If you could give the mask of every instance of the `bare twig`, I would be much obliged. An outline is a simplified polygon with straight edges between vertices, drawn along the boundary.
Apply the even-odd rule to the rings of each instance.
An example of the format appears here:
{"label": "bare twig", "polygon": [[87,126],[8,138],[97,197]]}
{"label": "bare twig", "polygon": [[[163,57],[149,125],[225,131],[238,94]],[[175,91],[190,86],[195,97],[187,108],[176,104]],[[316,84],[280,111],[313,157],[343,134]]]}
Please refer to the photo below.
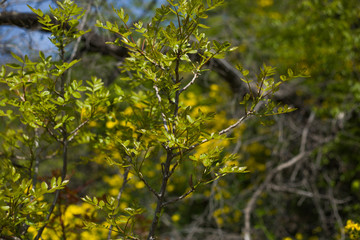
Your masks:
{"label": "bare twig", "polygon": [[194,83],[197,78],[198,78],[199,74],[198,72],[195,72],[193,77],[189,83],[180,90],[179,89],[179,93],[181,93],[186,90]]}
{"label": "bare twig", "polygon": [[[80,25],[78,29],[81,30],[83,30],[85,26],[87,19],[89,13],[92,5],[92,1],[90,2],[89,2],[84,16]],[[71,62],[74,58],[76,55],[79,45],[81,41],[82,37],[78,37],[76,41],[73,49],[70,58],[69,62]]]}
{"label": "bare twig", "polygon": [[86,120],[76,127],[69,135],[70,136],[68,140],[70,143],[78,133],[80,129],[86,125],[89,121],[89,119]]}
{"label": "bare twig", "polygon": [[307,139],[310,127],[315,117],[315,112],[311,112],[311,113],[306,124],[304,129],[303,130],[301,139],[301,143],[300,152],[304,152],[305,151]]}
{"label": "bare twig", "polygon": [[171,200],[167,201],[163,203],[163,207],[167,206],[168,205],[179,201],[185,198],[191,194],[191,193],[195,191],[197,186],[195,186],[193,187],[185,193],[182,195]]}
{"label": "bare twig", "polygon": [[244,210],[245,226],[243,231],[244,233],[244,240],[251,240],[251,219],[250,219],[253,208],[254,209],[256,201],[261,194],[270,183],[272,179],[277,173],[282,171],[296,164],[301,160],[308,156],[312,151],[305,151],[305,147],[302,147],[305,145],[308,133],[312,120],[313,122],[314,116],[310,115],[307,126],[302,132],[302,142],[299,149],[301,151],[297,155],[293,157],[289,160],[279,165],[275,168],[270,171],[261,185],[257,187],[256,191],[253,194],[247,204]]}
{"label": "bare twig", "polygon": [[218,132],[220,133],[217,134],[222,135],[228,133],[230,131],[235,128],[242,123],[245,119],[251,115],[251,113],[248,113],[242,117],[240,119],[239,118],[237,122],[231,125],[225,129],[224,129]]}
{"label": "bare twig", "polygon": [[160,197],[158,193],[153,189],[144,177],[142,173],[140,171],[138,175],[138,176],[141,181],[143,181],[143,182],[150,191],[159,199]]}
{"label": "bare twig", "polygon": [[[232,130],[238,126],[248,118],[251,114],[250,112],[242,117],[235,123],[231,125],[225,129],[222,130],[217,133],[220,135],[226,134],[228,133]],[[205,138],[207,139],[203,139],[202,141],[188,147],[184,153],[190,152],[190,151],[203,144],[213,139],[211,138]],[[180,155],[179,151],[177,154],[176,152],[174,156],[176,156]]]}
{"label": "bare twig", "polygon": [[[167,123],[166,117],[164,113],[162,111],[161,113],[162,119],[164,126],[165,129],[168,133],[169,131],[169,129]],[[158,87],[157,87],[155,83],[153,87],[155,89],[156,95],[158,99],[159,105],[160,109],[161,107],[161,100],[162,102],[161,96],[160,96]]]}
{"label": "bare twig", "polygon": [[[292,187],[276,185],[271,183],[272,184],[268,184],[267,188],[277,191],[286,192],[291,193],[309,198],[314,198],[315,193],[307,191],[301,189],[293,188]],[[321,199],[335,202],[335,204],[344,204],[350,201],[350,199],[341,199],[343,200],[337,199],[330,199],[328,195],[320,194],[317,196]]]}
{"label": "bare twig", "polygon": [[335,218],[338,224],[338,228],[340,229],[341,235],[341,240],[344,240],[345,238],[345,234],[343,222],[341,218],[338,210],[336,201],[334,197],[333,190],[333,189],[331,186],[331,179],[325,174],[323,174],[324,178],[327,182],[329,186],[328,191],[328,195],[331,205]]}

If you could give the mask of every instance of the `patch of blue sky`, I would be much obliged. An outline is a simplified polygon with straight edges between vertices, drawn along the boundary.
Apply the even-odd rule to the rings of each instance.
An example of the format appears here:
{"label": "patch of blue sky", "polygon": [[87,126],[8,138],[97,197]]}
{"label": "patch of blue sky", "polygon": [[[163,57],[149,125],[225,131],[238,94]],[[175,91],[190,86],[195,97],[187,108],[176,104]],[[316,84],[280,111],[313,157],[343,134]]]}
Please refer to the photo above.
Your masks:
{"label": "patch of blue sky", "polygon": [[[57,51],[49,39],[51,34],[36,30],[28,30],[12,26],[0,26],[0,37],[1,35],[0,48],[1,53],[0,63],[9,62],[9,50],[20,56],[28,55],[31,56],[38,56],[38,52],[41,51],[45,53],[45,55],[55,55]],[[145,12],[147,16],[153,15],[144,11],[148,11],[147,6],[153,2],[153,0],[144,0],[140,1],[134,0],[109,0],[105,3],[116,8],[121,8],[130,10],[135,19],[143,16]],[[7,11],[26,12],[32,12],[28,5],[36,9],[41,9],[45,14],[50,10],[49,6],[55,8],[56,6],[53,0],[32,1],[26,0],[19,0],[17,1],[10,1],[5,10]],[[156,7],[158,7],[162,4],[166,3],[166,0],[156,0]]]}
{"label": "patch of blue sky", "polygon": [[[11,26],[1,26],[0,28],[1,42],[0,47],[3,53],[0,59],[1,65],[2,63],[12,61],[11,57],[9,57],[9,51],[13,52],[18,55],[23,57],[25,55],[38,55],[38,51],[43,51],[46,55],[55,54],[55,49],[49,40],[50,34],[36,30],[29,30],[17,27]],[[49,11],[49,5],[53,6],[54,4],[52,0],[44,1],[28,1],[11,1],[6,7],[5,11],[28,12],[32,12],[28,5],[36,9],[40,9],[44,12]]]}

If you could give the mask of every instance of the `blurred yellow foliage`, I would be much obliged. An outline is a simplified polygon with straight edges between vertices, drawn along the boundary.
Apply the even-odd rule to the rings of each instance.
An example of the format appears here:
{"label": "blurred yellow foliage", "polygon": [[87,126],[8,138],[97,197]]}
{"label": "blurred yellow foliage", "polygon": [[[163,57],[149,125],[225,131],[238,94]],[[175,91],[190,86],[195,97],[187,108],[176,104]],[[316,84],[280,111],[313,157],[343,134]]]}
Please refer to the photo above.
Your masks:
{"label": "blurred yellow foliage", "polygon": [[295,237],[296,239],[297,240],[303,240],[303,235],[300,233],[296,233]]}
{"label": "blurred yellow foliage", "polygon": [[257,3],[260,7],[268,7],[272,5],[273,5],[274,1],[273,3],[273,0],[258,0]]}

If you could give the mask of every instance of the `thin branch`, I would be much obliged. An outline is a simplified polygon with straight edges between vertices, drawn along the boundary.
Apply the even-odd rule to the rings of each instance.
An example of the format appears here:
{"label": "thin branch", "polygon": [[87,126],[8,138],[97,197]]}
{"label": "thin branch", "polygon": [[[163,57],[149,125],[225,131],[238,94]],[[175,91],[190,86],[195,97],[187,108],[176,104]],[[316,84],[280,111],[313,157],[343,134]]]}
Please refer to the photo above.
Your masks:
{"label": "thin branch", "polygon": [[253,209],[258,198],[272,179],[276,174],[277,173],[283,170],[292,166],[310,154],[310,152],[302,152],[304,153],[300,153],[292,158],[288,161],[282,164],[281,164],[271,171],[269,173],[262,184],[258,186],[256,191],[255,191],[246,205],[245,209],[244,210],[245,223],[244,234],[244,240],[251,240],[251,224],[250,217]]}
{"label": "thin branch", "polygon": [[34,167],[32,181],[32,186],[34,190],[35,188],[37,183],[37,179],[39,170],[40,158],[39,160],[40,151],[39,140],[40,142],[39,135],[39,129],[37,128],[34,129],[35,134],[34,139],[35,154],[34,158],[35,162]]}
{"label": "thin branch", "polygon": [[161,205],[164,207],[168,205],[179,201],[185,198],[191,194],[191,193],[195,191],[197,186],[195,186],[193,187],[185,193],[182,195],[171,200],[165,202]]}
{"label": "thin branch", "polygon": [[340,229],[341,235],[341,240],[344,240],[345,238],[345,234],[343,222],[341,218],[338,210],[336,201],[333,194],[333,189],[331,186],[331,182],[332,182],[330,178],[325,174],[323,174],[323,175],[329,186],[328,191],[328,196],[330,200],[331,206],[336,220],[338,224],[338,228]]}
{"label": "thin branch", "polygon": [[311,112],[311,113],[306,124],[304,129],[302,133],[301,142],[300,152],[304,152],[306,147],[306,143],[308,135],[309,130],[312,123],[315,117],[315,113],[313,112]]}
{"label": "thin branch", "polygon": [[0,235],[0,239],[3,240],[21,240],[23,239],[15,236],[8,236],[1,234]]}
{"label": "thin branch", "polygon": [[197,72],[195,72],[193,77],[191,81],[185,86],[180,90],[179,89],[179,94],[180,94],[192,85],[198,77],[199,75],[199,73]]}
{"label": "thin branch", "polygon": [[159,197],[156,208],[150,229],[147,239],[150,240],[155,240],[155,231],[157,227],[163,206],[163,204],[165,201],[165,195],[168,182],[169,178],[169,172],[172,159],[173,160],[174,156],[172,152],[172,148],[167,150],[167,155],[166,162],[162,164],[162,183],[160,188],[160,192],[158,193]]}
{"label": "thin branch", "polygon": [[[89,2],[84,16],[80,25],[78,29],[81,30],[83,30],[85,26],[86,21],[89,13],[91,9],[92,4],[92,0],[91,2]],[[71,62],[74,58],[75,57],[80,43],[82,38],[82,36],[78,38],[77,39],[75,43],[74,47],[71,54],[69,62]]]}
{"label": "thin branch", "polygon": [[[310,127],[315,117],[315,113],[313,112],[312,111],[305,126],[302,132],[301,140],[300,151],[301,152],[305,151],[307,139]],[[291,181],[294,181],[301,166],[299,163],[295,168],[290,178]],[[320,155],[317,156],[320,157]]]}
{"label": "thin branch", "polygon": [[[57,142],[61,142],[59,138],[58,140],[58,137],[52,132],[48,126],[43,127],[45,128],[52,138],[53,137]],[[39,125],[37,126],[41,127],[43,126]]]}
{"label": "thin branch", "polygon": [[[161,101],[162,101],[161,97],[159,93],[159,90],[156,84],[154,84],[153,88],[155,89],[156,95],[157,96],[160,108],[161,108]],[[169,131],[169,129],[167,123],[165,114],[162,111],[161,113],[162,119],[164,126],[165,129],[168,133]]]}
{"label": "thin branch", "polygon": [[141,172],[139,172],[138,177],[139,177],[142,182],[143,180],[143,182],[146,186],[155,196],[155,197],[159,199],[160,197],[158,193],[153,189],[144,177]]}
{"label": "thin branch", "polygon": [[221,135],[225,134],[227,133],[238,126],[240,124],[248,117],[252,114],[250,113],[252,112],[248,113],[242,117],[235,123],[231,125],[227,128],[222,130],[217,134]]}
{"label": "thin branch", "polygon": [[[221,135],[225,134],[229,132],[233,129],[235,128],[251,115],[251,113],[248,113],[242,117],[235,123],[231,125],[225,129],[222,130],[217,133],[220,135]],[[204,139],[202,141],[188,147],[184,153],[186,153],[194,149],[200,145],[201,145],[211,140],[212,140],[212,138],[208,139],[208,138]],[[180,152],[178,152],[173,155],[176,156],[180,155]]]}
{"label": "thin branch", "polygon": [[[269,184],[267,187],[273,190],[278,191],[291,193],[309,198],[314,198],[314,193],[300,189],[284,186],[277,185],[273,184]],[[331,202],[332,200],[333,202],[334,200],[335,204],[344,204],[349,202],[350,200],[349,198],[343,199],[342,200],[338,199],[332,199],[327,195],[320,194],[317,196],[321,199],[327,200]]]}
{"label": "thin branch", "polygon": [[[34,240],[38,240],[40,239],[42,234],[48,223],[53,212],[59,197],[60,193],[61,190],[57,190],[55,194],[55,196],[53,202],[50,207],[48,214],[46,217],[46,223],[39,229],[37,234]],[[62,176],[62,181],[64,181],[66,176],[67,168],[67,159],[68,143],[67,139],[66,132],[64,132],[63,137],[63,163]]]}
{"label": "thin branch", "polygon": [[[130,168],[128,167],[124,169],[126,170],[125,171],[123,175],[123,182],[119,192],[117,196],[117,204],[116,208],[113,211],[114,214],[115,210],[116,209],[120,206],[120,202],[121,196],[129,179],[128,178],[128,174],[130,170]],[[108,236],[107,239],[109,240],[111,239],[111,235],[113,227],[112,223],[109,228]]]}
{"label": "thin branch", "polygon": [[83,122],[77,127],[68,135],[70,136],[68,140],[70,143],[78,133],[80,129],[84,126],[89,122],[89,119],[88,119]]}

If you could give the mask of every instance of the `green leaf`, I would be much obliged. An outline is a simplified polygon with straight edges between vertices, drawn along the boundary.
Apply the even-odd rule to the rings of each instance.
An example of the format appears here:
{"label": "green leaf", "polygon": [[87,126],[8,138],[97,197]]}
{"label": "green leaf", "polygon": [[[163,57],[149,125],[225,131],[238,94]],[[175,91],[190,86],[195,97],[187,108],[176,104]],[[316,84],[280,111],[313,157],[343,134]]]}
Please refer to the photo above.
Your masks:
{"label": "green leaf", "polygon": [[10,208],[10,206],[1,206],[0,209],[2,209],[4,211],[8,211]]}
{"label": "green leaf", "polygon": [[42,60],[45,61],[45,56],[43,52],[41,51],[39,51],[39,55]]}
{"label": "green leaf", "polygon": [[14,69],[21,69],[22,67],[22,66],[18,64],[13,63],[11,64],[6,64],[6,66],[7,66]]}
{"label": "green leaf", "polygon": [[55,129],[56,129],[62,126],[63,124],[63,122],[59,122],[61,123],[56,124],[54,128]]}
{"label": "green leaf", "polygon": [[81,94],[79,92],[75,91],[71,94],[76,98],[81,98]]}
{"label": "green leaf", "polygon": [[56,186],[56,177],[53,177],[51,180],[51,185],[50,183],[51,188],[55,188]]}
{"label": "green leaf", "polygon": [[11,53],[12,57],[14,58],[18,61],[22,63],[24,63],[23,59],[12,52]]}
{"label": "green leaf", "polygon": [[199,27],[207,29],[211,27],[209,27],[203,24],[198,24]]}
{"label": "green leaf", "polygon": [[43,191],[47,191],[48,190],[48,186],[46,182],[42,182],[41,184],[41,188]]}
{"label": "green leaf", "polygon": [[294,74],[293,73],[292,68],[291,70],[289,67],[288,72],[289,77],[293,77]]}

